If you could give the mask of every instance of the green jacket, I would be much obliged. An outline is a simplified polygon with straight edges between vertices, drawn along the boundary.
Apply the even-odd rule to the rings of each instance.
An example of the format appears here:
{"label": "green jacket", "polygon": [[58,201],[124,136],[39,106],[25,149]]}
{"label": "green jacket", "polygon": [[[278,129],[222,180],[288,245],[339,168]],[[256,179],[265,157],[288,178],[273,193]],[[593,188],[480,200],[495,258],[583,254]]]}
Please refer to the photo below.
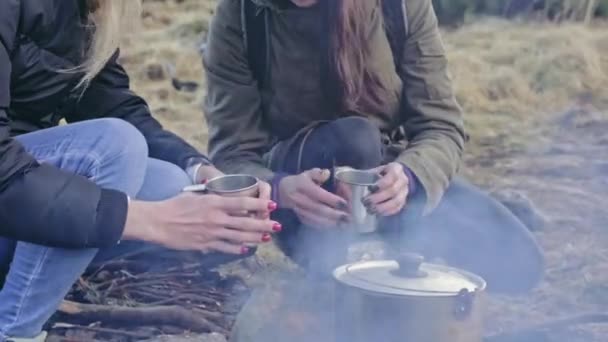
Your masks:
{"label": "green jacket", "polygon": [[[270,81],[260,92],[249,67],[241,23],[240,0],[221,0],[210,28],[207,45],[203,58],[207,77],[208,89],[204,107],[209,130],[209,153],[216,166],[225,172],[253,174],[263,179],[270,179],[274,174],[268,169],[265,156],[277,141],[288,139],[318,122],[340,118],[343,114],[330,112],[323,99],[320,83],[319,35],[321,31],[321,17],[318,8],[279,9],[275,4],[276,0],[254,0],[259,5],[272,8],[272,58]],[[404,0],[407,14],[408,34],[402,61],[401,76],[395,71],[393,56],[385,33],[381,7],[374,11],[372,24],[369,29],[373,54],[372,61],[389,89],[394,89],[394,97],[387,99],[383,113],[360,113],[377,124],[380,130],[392,139],[389,158],[403,163],[416,175],[427,199],[426,214],[436,207],[454,175],[458,170],[465,140],[462,112],[455,98],[448,73],[445,52],[431,0]],[[394,133],[402,126],[406,137],[394,139]]]}

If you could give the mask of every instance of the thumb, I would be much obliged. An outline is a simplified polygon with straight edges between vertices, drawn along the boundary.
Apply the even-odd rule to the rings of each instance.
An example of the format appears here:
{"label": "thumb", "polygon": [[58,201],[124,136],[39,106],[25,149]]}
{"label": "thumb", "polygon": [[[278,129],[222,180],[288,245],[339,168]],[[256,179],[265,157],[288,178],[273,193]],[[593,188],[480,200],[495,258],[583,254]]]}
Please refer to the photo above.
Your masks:
{"label": "thumb", "polygon": [[385,170],[387,167],[387,165],[381,165],[381,166],[371,169],[367,170],[370,172],[382,175]]}
{"label": "thumb", "polygon": [[311,170],[307,171],[307,173],[311,180],[317,184],[320,185],[328,181],[331,175],[330,171],[326,169],[322,169],[316,168]]}

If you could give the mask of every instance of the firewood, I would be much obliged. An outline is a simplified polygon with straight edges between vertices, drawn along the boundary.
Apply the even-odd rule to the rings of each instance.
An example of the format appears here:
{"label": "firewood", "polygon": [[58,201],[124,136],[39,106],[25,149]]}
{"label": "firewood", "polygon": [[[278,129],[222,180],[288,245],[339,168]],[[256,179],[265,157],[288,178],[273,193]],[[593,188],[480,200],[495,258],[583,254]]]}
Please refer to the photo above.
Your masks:
{"label": "firewood", "polygon": [[63,301],[58,311],[63,314],[77,318],[79,321],[92,322],[114,323],[118,322],[125,325],[147,325],[152,326],[169,325],[176,326],[196,332],[218,332],[226,334],[226,330],[216,324],[209,321],[201,314],[195,311],[191,311],[179,306],[162,306],[128,307],[76,303],[72,301]]}

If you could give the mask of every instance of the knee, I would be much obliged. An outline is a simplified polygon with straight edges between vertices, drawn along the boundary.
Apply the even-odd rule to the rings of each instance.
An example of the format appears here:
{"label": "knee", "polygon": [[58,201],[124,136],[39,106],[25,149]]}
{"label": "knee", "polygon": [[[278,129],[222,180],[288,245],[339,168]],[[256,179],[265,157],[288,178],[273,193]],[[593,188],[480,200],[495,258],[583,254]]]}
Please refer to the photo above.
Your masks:
{"label": "knee", "polygon": [[338,164],[360,169],[365,169],[379,166],[382,161],[383,154],[381,136],[379,128],[366,118],[356,117],[349,117],[347,118],[339,119],[331,123],[331,138],[335,140],[335,146],[334,155]]}
{"label": "knee", "polygon": [[[460,234],[454,236],[450,235],[446,242],[449,246],[449,256],[455,260],[457,265],[480,275],[488,282],[488,289],[493,292],[508,294],[523,294],[535,288],[543,280],[545,268],[545,260],[542,250],[535,237],[524,224],[505,207],[482,191],[460,179],[456,179],[452,183],[439,207],[435,210],[432,226],[445,226]],[[429,228],[428,224],[425,229]]]}
{"label": "knee", "polygon": [[509,271],[507,267],[504,277],[495,279],[493,282],[489,280],[488,285],[490,291],[513,295],[524,294],[534,289],[540,284],[544,277],[545,271],[545,259],[541,249],[534,240],[530,239],[525,247],[521,248],[513,253],[520,253],[513,261],[513,268]]}
{"label": "knee", "polygon": [[109,118],[93,120],[89,123],[94,126],[96,134],[94,149],[97,161],[96,165],[97,169],[93,174],[92,179],[100,185],[123,191],[132,196],[136,195],[143,184],[148,157],[148,145],[142,133],[129,123],[120,119]]}
{"label": "knee", "polygon": [[148,159],[146,172],[143,184],[137,196],[138,199],[148,201],[159,201],[174,197],[181,192],[184,187],[192,184],[190,177],[186,173],[186,172],[176,165],[171,163],[155,159]]}
{"label": "knee", "polygon": [[104,159],[114,161],[124,161],[134,165],[141,165],[140,162],[145,163],[148,156],[148,146],[145,138],[141,132],[131,124],[124,120],[112,118],[105,118],[91,121],[96,127],[99,137],[99,143],[103,145],[101,149],[105,156]]}
{"label": "knee", "polygon": [[514,295],[527,293],[537,287],[544,278],[545,268],[545,258],[542,250],[533,234],[520,222],[512,217],[510,228],[507,233],[497,233],[495,237],[494,248],[494,257],[489,255],[493,252],[488,252],[487,259],[490,263],[485,270],[487,277],[489,291]]}

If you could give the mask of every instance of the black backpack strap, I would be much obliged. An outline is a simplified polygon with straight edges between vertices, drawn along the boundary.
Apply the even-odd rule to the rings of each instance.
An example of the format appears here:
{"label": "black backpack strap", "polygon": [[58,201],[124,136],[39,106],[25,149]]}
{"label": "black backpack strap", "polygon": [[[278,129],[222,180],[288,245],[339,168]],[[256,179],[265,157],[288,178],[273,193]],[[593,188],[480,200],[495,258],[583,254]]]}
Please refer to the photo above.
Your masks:
{"label": "black backpack strap", "polygon": [[386,32],[390,45],[395,63],[395,67],[398,72],[400,71],[404,48],[408,33],[408,27],[405,0],[382,0],[383,15],[385,20]]}
{"label": "black backpack strap", "polygon": [[247,53],[248,62],[254,78],[258,83],[258,87],[262,89],[268,78],[268,59],[270,51],[270,35],[266,33],[270,32],[270,20],[269,9],[257,6],[252,0],[241,0],[241,14],[242,24],[245,46]]}

